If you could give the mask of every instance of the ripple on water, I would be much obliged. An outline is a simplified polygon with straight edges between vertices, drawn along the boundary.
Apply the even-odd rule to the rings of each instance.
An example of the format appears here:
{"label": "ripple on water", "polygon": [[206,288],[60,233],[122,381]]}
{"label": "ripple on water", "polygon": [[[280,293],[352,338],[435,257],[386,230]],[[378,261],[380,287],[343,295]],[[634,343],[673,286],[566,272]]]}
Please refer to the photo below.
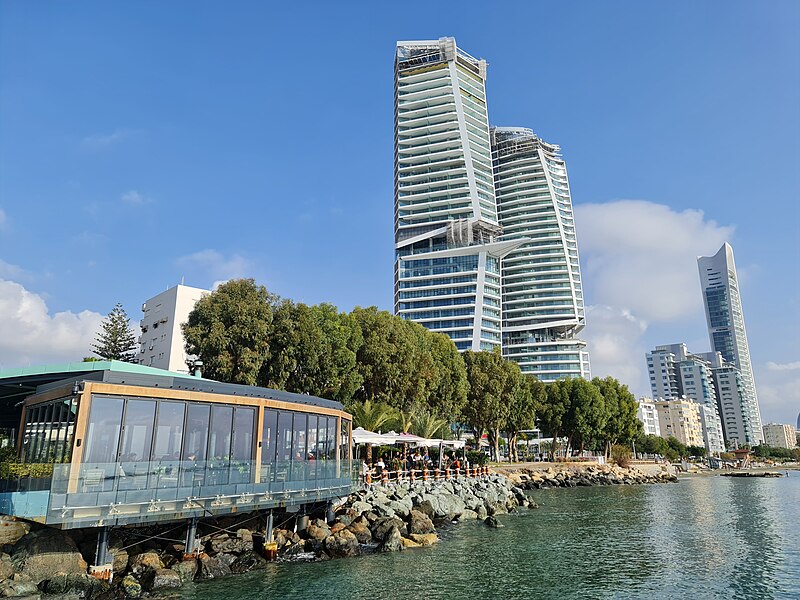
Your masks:
{"label": "ripple on water", "polygon": [[684,479],[678,485],[618,486],[535,491],[534,498],[542,508],[500,518],[508,526],[495,531],[475,522],[459,525],[442,532],[442,542],[436,547],[334,561],[269,565],[265,571],[189,586],[177,595],[182,600],[349,598],[408,600],[450,598],[683,598],[800,598],[800,474],[784,479],[735,479],[715,477]]}

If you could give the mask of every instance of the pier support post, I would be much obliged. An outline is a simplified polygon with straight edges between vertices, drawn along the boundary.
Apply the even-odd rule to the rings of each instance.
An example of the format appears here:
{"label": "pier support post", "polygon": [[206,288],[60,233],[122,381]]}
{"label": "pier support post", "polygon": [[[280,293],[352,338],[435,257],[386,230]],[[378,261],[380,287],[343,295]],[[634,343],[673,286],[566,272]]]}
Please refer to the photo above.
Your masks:
{"label": "pier support post", "polygon": [[277,557],[277,542],[273,541],[273,512],[270,510],[267,517],[267,522],[264,540],[264,550],[265,558],[269,561],[274,561]]}
{"label": "pier support post", "polygon": [[109,551],[108,545],[109,527],[106,526],[99,528],[94,564],[89,567],[89,574],[95,578],[111,582],[113,578],[113,558]]}
{"label": "pier support post", "polygon": [[199,541],[197,535],[197,531],[198,517],[191,517],[187,523],[187,531],[185,541],[184,556],[184,560],[188,560],[199,557]]}
{"label": "pier support post", "polygon": [[333,502],[329,500],[326,507],[326,522],[330,523],[334,521],[336,517],[333,507]]}

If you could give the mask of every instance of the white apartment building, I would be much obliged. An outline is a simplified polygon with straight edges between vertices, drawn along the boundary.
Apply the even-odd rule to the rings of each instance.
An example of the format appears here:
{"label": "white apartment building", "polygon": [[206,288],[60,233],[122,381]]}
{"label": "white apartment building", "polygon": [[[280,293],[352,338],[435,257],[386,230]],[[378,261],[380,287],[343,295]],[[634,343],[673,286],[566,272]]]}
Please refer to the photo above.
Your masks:
{"label": "white apartment building", "polygon": [[645,435],[653,435],[660,436],[661,432],[658,417],[658,413],[654,401],[650,398],[642,396],[638,399],[637,417],[643,424]]}
{"label": "white apartment building", "polygon": [[764,442],[768,447],[792,449],[796,447],[796,428],[790,424],[767,423],[763,426]]}
{"label": "white apartment building", "polygon": [[504,239],[523,238],[528,241],[504,256],[501,262],[503,356],[518,363],[523,372],[531,373],[546,382],[575,377],[590,379],[589,353],[585,351],[586,343],[577,337],[586,322],[576,232],[566,167],[559,146],[542,141],[530,128],[492,127],[491,132],[493,164],[498,213]]}
{"label": "white apartment building", "polygon": [[185,322],[199,299],[211,292],[208,290],[181,285],[177,285],[146,301],[142,306],[143,316],[141,323],[140,349],[137,363],[179,373],[189,373],[188,358],[185,349],[185,341],[180,326]]}
{"label": "white apartment building", "polygon": [[722,422],[719,415],[716,403],[712,402],[700,403],[700,416],[704,441],[707,452],[711,455],[717,456],[726,450],[725,441],[723,433]]}

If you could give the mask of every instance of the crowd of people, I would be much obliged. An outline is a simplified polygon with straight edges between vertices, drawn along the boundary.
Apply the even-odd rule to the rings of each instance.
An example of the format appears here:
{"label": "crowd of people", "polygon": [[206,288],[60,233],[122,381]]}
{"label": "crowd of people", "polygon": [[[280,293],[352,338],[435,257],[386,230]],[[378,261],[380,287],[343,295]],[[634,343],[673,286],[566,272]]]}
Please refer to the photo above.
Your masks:
{"label": "crowd of people", "polygon": [[443,472],[449,470],[458,472],[470,466],[466,456],[460,457],[455,454],[445,453],[441,458],[441,464],[432,460],[427,450],[423,454],[418,450],[407,452],[405,456],[394,457],[390,459],[381,454],[373,463],[368,464],[366,459],[362,460],[361,469],[362,479],[373,478],[380,478],[384,471],[388,471],[394,479],[400,474],[405,477],[412,477],[412,472],[419,477],[425,470],[432,471],[438,468]]}

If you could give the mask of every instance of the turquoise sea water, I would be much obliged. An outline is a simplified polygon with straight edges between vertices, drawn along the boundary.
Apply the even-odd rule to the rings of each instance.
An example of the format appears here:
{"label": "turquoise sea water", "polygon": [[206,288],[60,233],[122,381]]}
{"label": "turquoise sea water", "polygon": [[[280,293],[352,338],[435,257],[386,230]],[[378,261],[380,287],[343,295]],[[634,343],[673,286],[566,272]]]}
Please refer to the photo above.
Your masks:
{"label": "turquoise sea water", "polygon": [[179,596],[185,600],[361,598],[421,599],[426,598],[512,599],[521,598],[726,598],[800,598],[800,472],[794,472],[786,479],[738,479],[719,477],[684,478],[677,484],[541,490],[530,493],[542,508],[499,517],[506,527],[494,530],[477,523],[459,524],[443,532],[437,547],[324,562],[270,564],[268,570],[197,584],[181,590]]}

